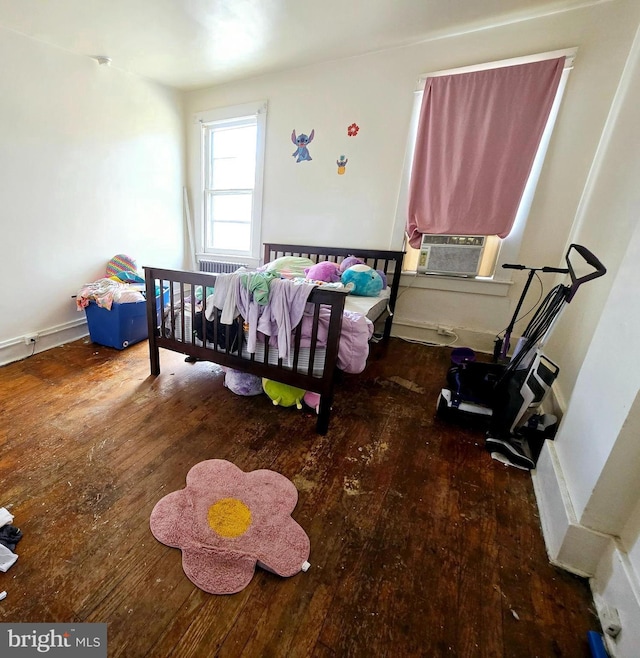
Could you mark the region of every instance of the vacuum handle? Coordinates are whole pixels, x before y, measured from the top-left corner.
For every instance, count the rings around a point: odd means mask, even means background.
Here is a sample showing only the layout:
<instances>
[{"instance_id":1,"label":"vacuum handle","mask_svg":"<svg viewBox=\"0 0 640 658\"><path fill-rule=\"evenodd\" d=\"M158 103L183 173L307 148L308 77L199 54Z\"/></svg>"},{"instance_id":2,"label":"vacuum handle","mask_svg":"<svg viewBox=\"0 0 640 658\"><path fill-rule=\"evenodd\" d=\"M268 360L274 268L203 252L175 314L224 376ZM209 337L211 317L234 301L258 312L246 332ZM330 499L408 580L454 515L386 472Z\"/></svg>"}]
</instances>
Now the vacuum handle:
<instances>
[{"instance_id":1,"label":"vacuum handle","mask_svg":"<svg viewBox=\"0 0 640 658\"><path fill-rule=\"evenodd\" d=\"M511 269L522 270L527 269L526 266L519 264L504 264L503 263L502 268L507 269Z\"/></svg>"},{"instance_id":2,"label":"vacuum handle","mask_svg":"<svg viewBox=\"0 0 640 658\"><path fill-rule=\"evenodd\" d=\"M554 273L558 273L565 274L569 273L569 269L567 268L559 268L546 266L542 268L542 272L549 273L553 272Z\"/></svg>"},{"instance_id":3,"label":"vacuum handle","mask_svg":"<svg viewBox=\"0 0 640 658\"><path fill-rule=\"evenodd\" d=\"M595 255L585 247L581 245L572 243L567 251L566 258L567 263L572 282L567 299L567 303L571 301L580 285L596 278L603 276L607 270ZM570 256L573 249L585 260L587 264L594 268L594 271L581 277L577 277L571 262Z\"/></svg>"},{"instance_id":4,"label":"vacuum handle","mask_svg":"<svg viewBox=\"0 0 640 658\"><path fill-rule=\"evenodd\" d=\"M568 257L572 249L575 249L588 264L595 269L598 276L602 276L606 273L606 269L604 266L594 254L584 246L577 244L571 244L567 253L568 266L571 267Z\"/></svg>"}]
</instances>

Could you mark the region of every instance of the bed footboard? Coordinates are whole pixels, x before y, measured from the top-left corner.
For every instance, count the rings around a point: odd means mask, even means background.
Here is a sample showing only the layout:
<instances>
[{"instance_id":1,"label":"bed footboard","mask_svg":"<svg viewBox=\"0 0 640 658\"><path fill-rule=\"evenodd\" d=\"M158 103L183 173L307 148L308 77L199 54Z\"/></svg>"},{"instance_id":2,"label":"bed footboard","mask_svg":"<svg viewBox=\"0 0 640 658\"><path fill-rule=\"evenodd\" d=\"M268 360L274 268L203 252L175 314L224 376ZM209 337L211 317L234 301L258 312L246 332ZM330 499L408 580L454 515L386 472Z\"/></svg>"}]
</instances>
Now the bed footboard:
<instances>
[{"instance_id":1,"label":"bed footboard","mask_svg":"<svg viewBox=\"0 0 640 658\"><path fill-rule=\"evenodd\" d=\"M308 298L312 316L312 335L303 341L300 325L294 329L288 358L282 358L267 337L258 333L259 348L250 354L247 349L245 318L238 316L232 325L223 324L214 308L207 308L207 299L212 292L218 275L214 274L145 267L149 348L151 375L160 375L160 348L178 352L200 360L205 360L320 394L321 399L317 422L317 432L324 435L328 429L345 296L344 292L314 288ZM321 314L326 337L319 332Z\"/></svg>"}]
</instances>

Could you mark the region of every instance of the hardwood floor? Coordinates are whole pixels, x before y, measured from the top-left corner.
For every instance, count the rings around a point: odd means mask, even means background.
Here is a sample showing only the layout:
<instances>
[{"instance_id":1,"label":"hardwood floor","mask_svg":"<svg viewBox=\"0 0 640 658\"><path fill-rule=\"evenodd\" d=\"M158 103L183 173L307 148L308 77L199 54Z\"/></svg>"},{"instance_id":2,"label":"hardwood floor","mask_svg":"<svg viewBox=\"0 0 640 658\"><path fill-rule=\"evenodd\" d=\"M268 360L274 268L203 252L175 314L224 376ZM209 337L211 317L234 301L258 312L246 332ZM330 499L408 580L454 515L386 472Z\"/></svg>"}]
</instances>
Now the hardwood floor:
<instances>
[{"instance_id":1,"label":"hardwood floor","mask_svg":"<svg viewBox=\"0 0 640 658\"><path fill-rule=\"evenodd\" d=\"M435 404L449 361L449 351L392 340L387 348L375 345L366 372L359 376L345 376L338 387L329 433L324 437L314 434L315 418L302 412L273 406L267 397L241 398L224 388L222 370L210 363L187 364L180 355L161 351L161 376L150 377L146 341L121 352L80 340L0 369L0 506L8 507L25 535L17 547L18 562L0 578L0 588L9 594L0 604L0 622L108 622L109 656L380 657L588 657L587 630L599 629L587 582L551 566L546 557L529 473L498 464L484 451L481 433L455 427L434 418ZM246 589L232 596L212 596L196 588L182 572L180 551L158 543L149 531L149 515L158 499L183 487L190 466L208 458L228 459L245 471L269 467L294 481L300 496L293 516L311 538L311 569L286 580L259 569Z\"/></svg>"}]
</instances>

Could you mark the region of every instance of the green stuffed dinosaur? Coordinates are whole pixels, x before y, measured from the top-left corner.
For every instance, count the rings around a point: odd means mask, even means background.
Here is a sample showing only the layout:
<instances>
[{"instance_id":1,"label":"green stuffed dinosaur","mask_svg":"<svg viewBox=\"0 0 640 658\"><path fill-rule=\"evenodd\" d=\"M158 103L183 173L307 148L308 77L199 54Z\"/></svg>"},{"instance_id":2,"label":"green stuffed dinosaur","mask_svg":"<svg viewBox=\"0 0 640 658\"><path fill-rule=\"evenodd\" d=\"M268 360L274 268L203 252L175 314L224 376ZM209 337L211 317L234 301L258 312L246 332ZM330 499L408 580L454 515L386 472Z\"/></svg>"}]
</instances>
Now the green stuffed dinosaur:
<instances>
[{"instance_id":1,"label":"green stuffed dinosaur","mask_svg":"<svg viewBox=\"0 0 640 658\"><path fill-rule=\"evenodd\" d=\"M262 382L263 389L275 405L286 407L290 407L295 405L298 409L302 409L302 400L305 394L305 390L264 378L263 377Z\"/></svg>"}]
</instances>

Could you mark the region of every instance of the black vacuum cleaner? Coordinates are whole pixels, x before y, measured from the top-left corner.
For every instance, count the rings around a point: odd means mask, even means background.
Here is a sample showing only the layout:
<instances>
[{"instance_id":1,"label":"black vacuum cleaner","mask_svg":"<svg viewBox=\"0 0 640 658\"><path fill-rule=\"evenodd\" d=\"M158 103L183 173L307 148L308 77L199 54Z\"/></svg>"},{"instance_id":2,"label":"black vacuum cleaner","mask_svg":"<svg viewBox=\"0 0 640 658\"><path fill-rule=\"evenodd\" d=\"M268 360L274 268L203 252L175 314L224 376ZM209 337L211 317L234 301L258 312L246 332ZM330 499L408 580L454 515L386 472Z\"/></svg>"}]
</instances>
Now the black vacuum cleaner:
<instances>
[{"instance_id":1,"label":"black vacuum cleaner","mask_svg":"<svg viewBox=\"0 0 640 658\"><path fill-rule=\"evenodd\" d=\"M557 424L554 416L535 414L558 375L559 367L542 353L541 349L565 305L571 303L580 285L606 274L606 269L588 249L581 245L571 244L566 255L567 268L533 268L522 265L506 265L502 267L529 271L529 275L512 319L503 336L497 336L493 363L483 363L469 359L453 365L447 373L447 386L441 390L437 405L437 416L443 419L486 429L485 446L495 459L526 470L534 468L544 440L553 437ZM540 304L516 345L511 358L507 357L512 332L530 285L536 272L569 273L571 281L570 285L559 284L552 289ZM578 277L572 258L577 253L592 270Z\"/></svg>"}]
</instances>

